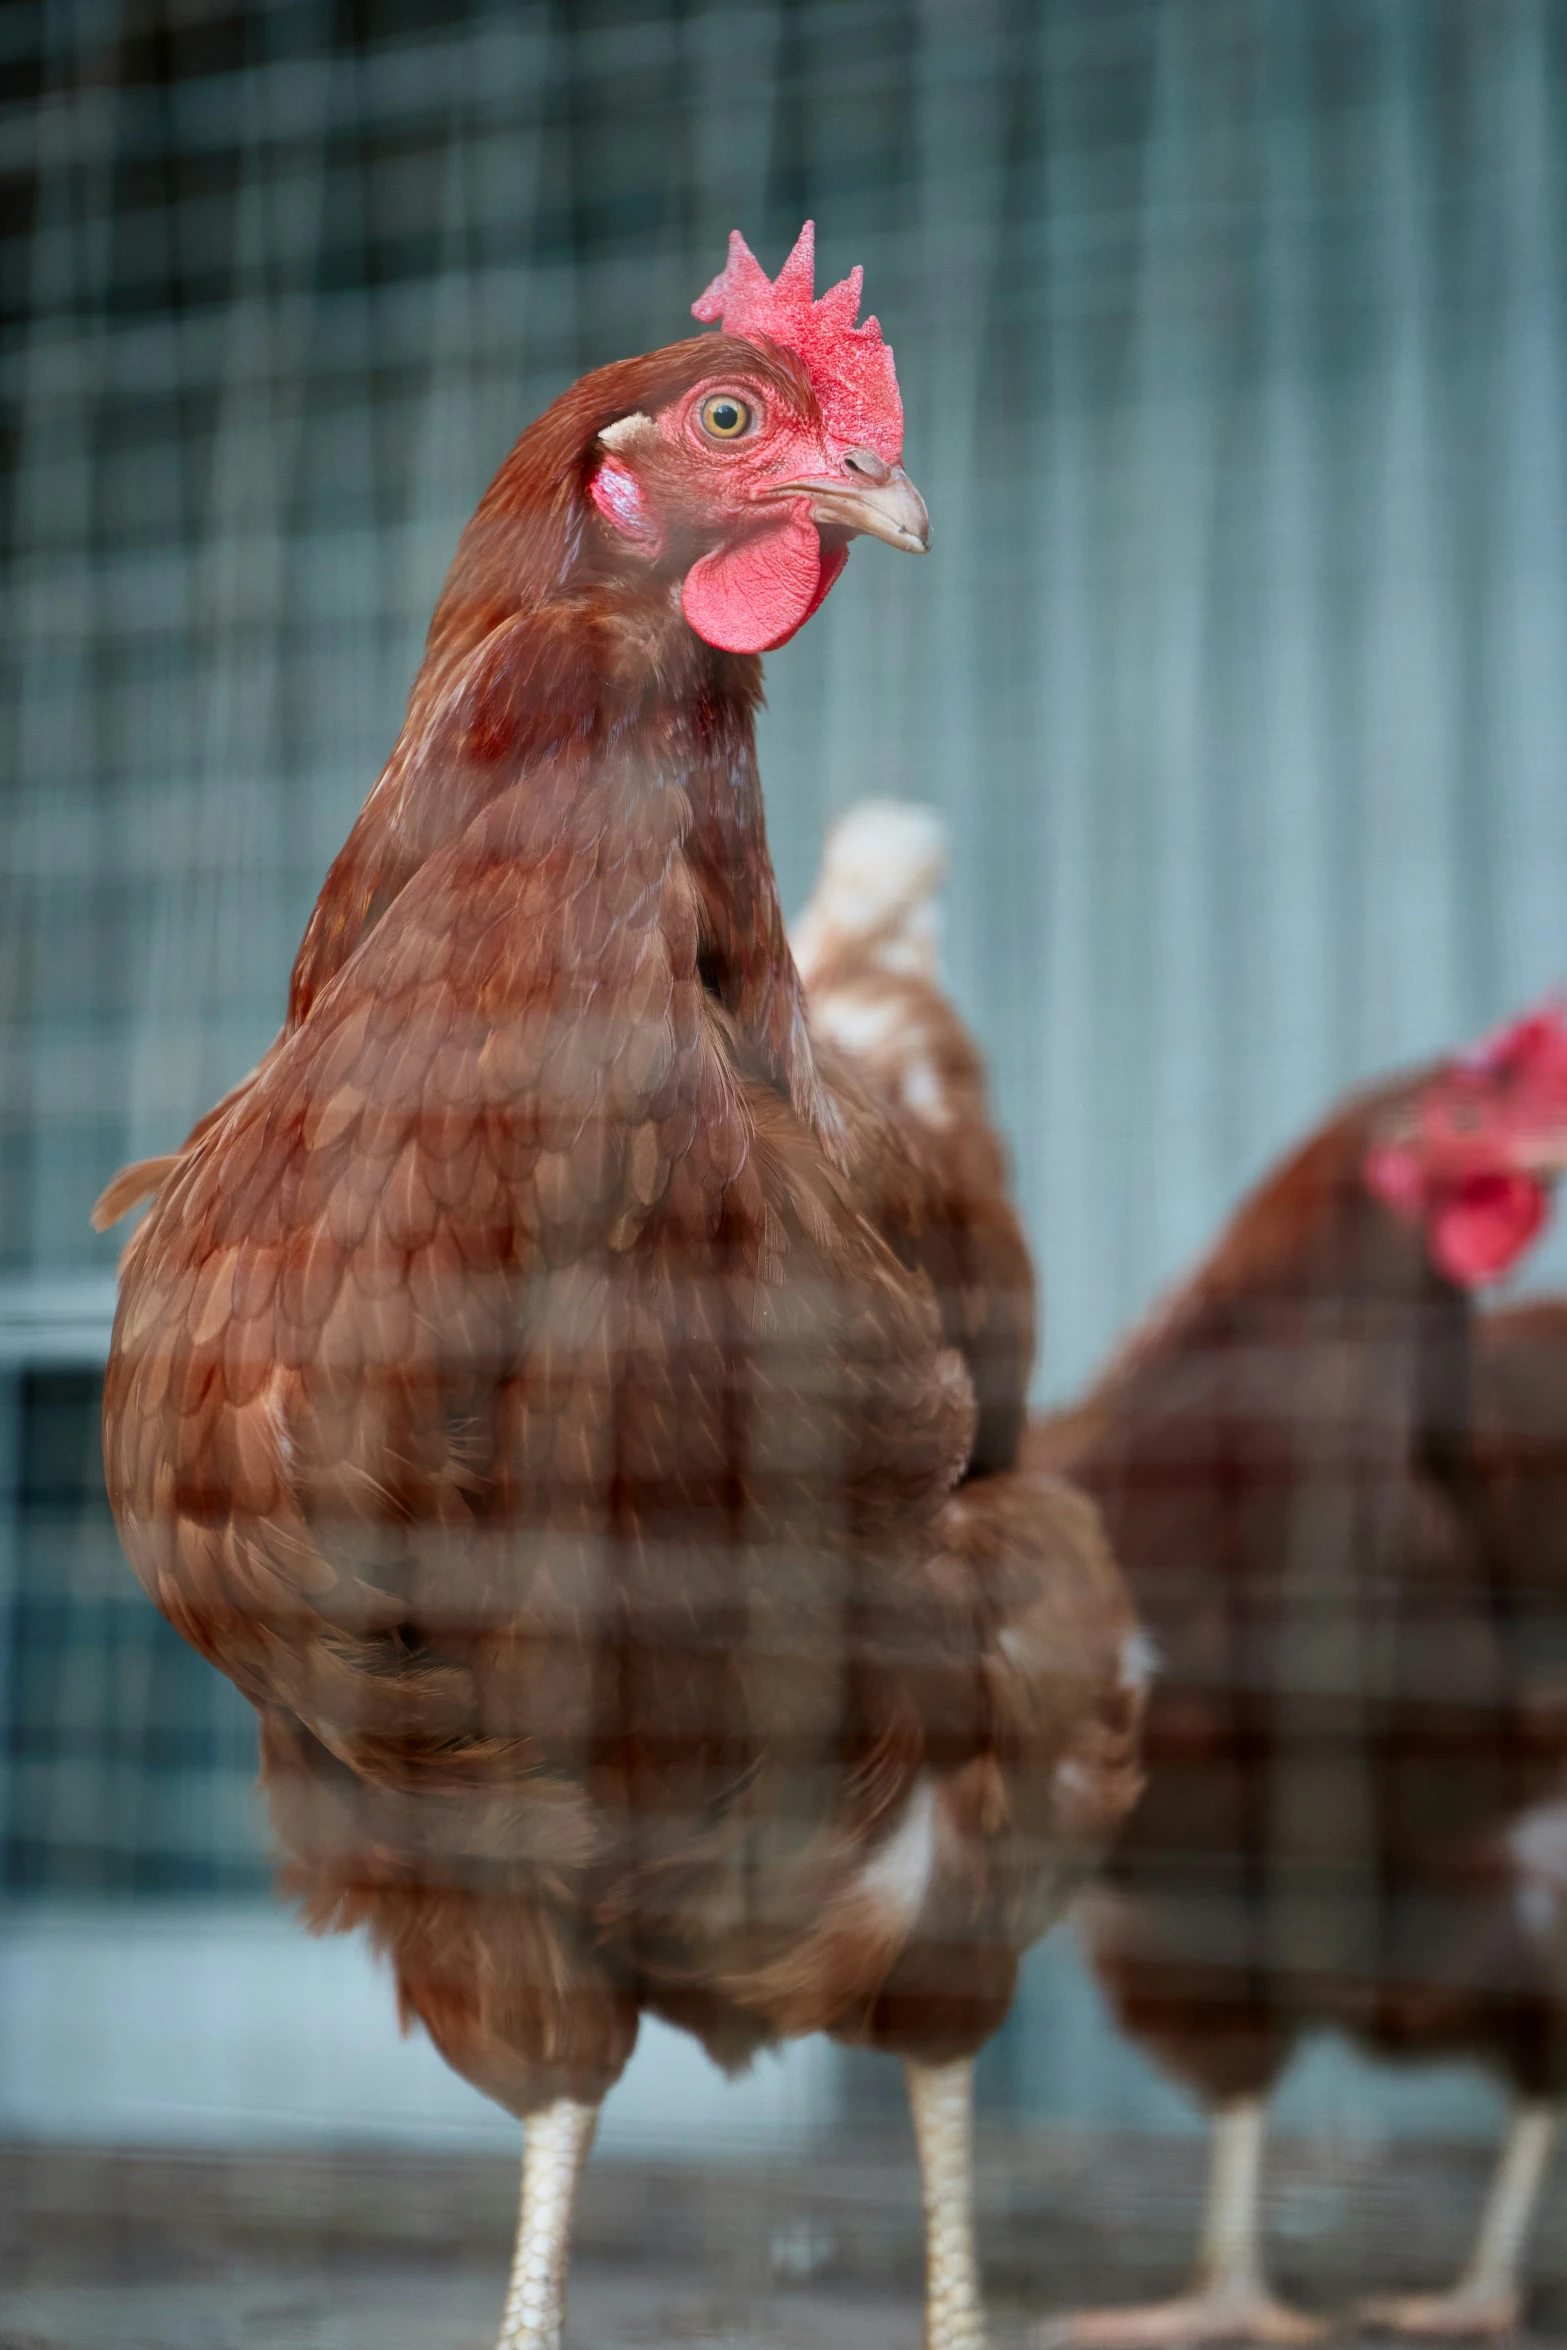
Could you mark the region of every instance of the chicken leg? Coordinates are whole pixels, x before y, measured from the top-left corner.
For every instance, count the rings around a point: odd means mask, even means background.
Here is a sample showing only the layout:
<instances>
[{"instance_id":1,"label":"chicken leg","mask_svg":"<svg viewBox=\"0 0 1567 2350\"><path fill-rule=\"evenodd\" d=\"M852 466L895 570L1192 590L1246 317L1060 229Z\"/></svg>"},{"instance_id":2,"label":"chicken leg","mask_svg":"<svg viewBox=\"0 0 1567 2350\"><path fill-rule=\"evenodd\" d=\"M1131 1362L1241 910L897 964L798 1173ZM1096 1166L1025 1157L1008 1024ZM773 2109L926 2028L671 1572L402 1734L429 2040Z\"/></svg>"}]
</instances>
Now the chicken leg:
<instances>
[{"instance_id":1,"label":"chicken leg","mask_svg":"<svg viewBox=\"0 0 1567 2350\"><path fill-rule=\"evenodd\" d=\"M1235 2342L1292 2345L1313 2342L1325 2332L1324 2324L1277 2301L1268 2289L1262 2271L1259 2238L1261 2160L1267 2108L1260 2098L1240 2098L1220 2107L1214 2122L1208 2190L1196 2279L1189 2293L1162 2303L1080 2312L1046 2322L1034 2331L1035 2350L1145 2350Z\"/></svg>"},{"instance_id":2,"label":"chicken leg","mask_svg":"<svg viewBox=\"0 0 1567 2350\"><path fill-rule=\"evenodd\" d=\"M973 2242L972 2187L973 2065L968 2058L933 2064L906 2059L906 2079L921 2169L925 2217L927 2294L925 2350L985 2350L985 2332Z\"/></svg>"},{"instance_id":3,"label":"chicken leg","mask_svg":"<svg viewBox=\"0 0 1567 2350\"><path fill-rule=\"evenodd\" d=\"M1537 2205L1544 2174L1558 2126L1558 2110L1547 2102L1522 2103L1513 2115L1491 2184L1471 2260L1456 2284L1447 2293L1376 2298L1362 2305L1364 2321L1411 2337L1497 2337L1513 2333L1521 2313L1520 2263L1525 2239Z\"/></svg>"},{"instance_id":4,"label":"chicken leg","mask_svg":"<svg viewBox=\"0 0 1567 2350\"><path fill-rule=\"evenodd\" d=\"M525 2122L520 2219L497 2350L559 2350L564 2316L565 2280L575 2192L597 2124L599 2107L562 2099L535 2112Z\"/></svg>"}]
</instances>

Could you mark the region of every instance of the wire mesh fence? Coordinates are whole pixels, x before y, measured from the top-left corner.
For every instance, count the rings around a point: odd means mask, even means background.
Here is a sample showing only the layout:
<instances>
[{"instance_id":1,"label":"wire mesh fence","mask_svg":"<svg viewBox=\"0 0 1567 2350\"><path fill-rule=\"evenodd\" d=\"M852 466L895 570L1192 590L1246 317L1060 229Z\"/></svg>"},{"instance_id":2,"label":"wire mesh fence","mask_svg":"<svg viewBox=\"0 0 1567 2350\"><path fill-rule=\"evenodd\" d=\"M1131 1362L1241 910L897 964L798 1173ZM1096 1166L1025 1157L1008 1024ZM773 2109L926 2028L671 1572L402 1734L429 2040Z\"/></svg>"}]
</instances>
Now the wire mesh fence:
<instances>
[{"instance_id":1,"label":"wire mesh fence","mask_svg":"<svg viewBox=\"0 0 1567 2350\"><path fill-rule=\"evenodd\" d=\"M14 1266L106 1263L84 1213L115 1162L167 1144L267 1043L309 898L392 739L426 620L459 527L520 425L584 366L678 334L735 221L774 256L814 205L829 268L860 257L894 340L939 552L924 568L852 565L831 624L776 660L763 762L786 897L804 896L829 813L874 790L933 800L953 821L950 964L993 1061L1050 1299L1046 1376L1062 1391L1207 1233L1237 1184L1350 1077L1467 1034L1559 974L1563 566L1560 16L1546 5L1014 5L477 10L367 17L292 1L263 9L20 8L14 69L33 85L6 118L11 625L5 650L3 1259Z\"/></svg>"},{"instance_id":2,"label":"wire mesh fence","mask_svg":"<svg viewBox=\"0 0 1567 2350\"><path fill-rule=\"evenodd\" d=\"M855 561L826 621L773 663L762 763L785 897L804 898L830 815L872 792L933 802L953 832L948 962L989 1057L1045 1282L1045 1384L1068 1393L1134 1311L1199 1248L1244 1181L1350 1079L1463 1038L1563 975L1567 355L1562 286L1567 19L1546 0L758 0L750 6L398 6L43 0L9 12L1 146L8 627L0 653L0 1262L13 1286L108 1273L116 1241L89 1233L90 1202L121 1160L168 1147L266 1046L318 882L389 747L454 539L519 427L585 367L674 338L738 224L771 266L813 211L830 274L859 259L897 356L937 557L921 570ZM13 1351L1 1462L4 1885L12 1893L249 1895L267 1880L250 1710L156 1617L120 1561L102 1496L92 1349L62 1368L46 1343ZM1091 2019L1050 1994L1023 2016L990 2078L997 2101L1077 2047L1082 2104L1146 2119L1153 2093L1112 2073Z\"/></svg>"},{"instance_id":3,"label":"wire mesh fence","mask_svg":"<svg viewBox=\"0 0 1567 2350\"><path fill-rule=\"evenodd\" d=\"M128 1578L104 1493L99 1436L101 1380L92 1372L42 1371L15 1380L11 1397L17 1472L5 1655L4 1888L11 1893L75 1897L179 1892L229 1894L260 1891L268 1881L264 1845L255 1797L255 1726L251 1708L169 1628Z\"/></svg>"}]
</instances>

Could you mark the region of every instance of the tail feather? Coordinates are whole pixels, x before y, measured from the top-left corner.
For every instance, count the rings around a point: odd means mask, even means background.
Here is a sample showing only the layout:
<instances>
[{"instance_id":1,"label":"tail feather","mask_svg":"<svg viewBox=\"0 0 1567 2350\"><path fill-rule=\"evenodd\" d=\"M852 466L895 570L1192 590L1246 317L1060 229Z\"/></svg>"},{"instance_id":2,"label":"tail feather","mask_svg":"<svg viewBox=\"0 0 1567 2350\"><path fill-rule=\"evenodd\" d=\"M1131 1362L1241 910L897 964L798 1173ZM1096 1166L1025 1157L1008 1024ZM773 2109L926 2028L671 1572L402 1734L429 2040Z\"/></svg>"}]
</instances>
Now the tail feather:
<instances>
[{"instance_id":1,"label":"tail feather","mask_svg":"<svg viewBox=\"0 0 1567 2350\"><path fill-rule=\"evenodd\" d=\"M939 970L939 895L948 867L946 832L940 817L929 808L893 801L867 801L850 811L830 831L814 894L797 922L791 942L798 967L808 985L840 953L851 950L891 970L936 980Z\"/></svg>"}]
</instances>

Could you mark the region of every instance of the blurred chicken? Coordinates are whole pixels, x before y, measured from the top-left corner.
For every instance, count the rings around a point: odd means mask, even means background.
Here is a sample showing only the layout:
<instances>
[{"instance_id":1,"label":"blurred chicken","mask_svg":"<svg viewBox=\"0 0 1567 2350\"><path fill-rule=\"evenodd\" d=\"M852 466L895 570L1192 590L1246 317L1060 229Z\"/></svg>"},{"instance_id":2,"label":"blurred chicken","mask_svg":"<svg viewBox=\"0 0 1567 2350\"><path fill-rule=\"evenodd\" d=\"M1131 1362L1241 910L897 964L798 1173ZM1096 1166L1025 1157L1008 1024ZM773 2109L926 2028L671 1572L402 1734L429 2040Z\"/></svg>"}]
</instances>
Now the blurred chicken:
<instances>
[{"instance_id":1,"label":"blurred chicken","mask_svg":"<svg viewBox=\"0 0 1567 2350\"><path fill-rule=\"evenodd\" d=\"M1372 2301L1366 2313L1387 2328L1421 2337L1509 2336L1523 2315L1523 2253L1567 2092L1567 1302L1558 1298L1478 1314L1473 1333L1473 1442L1468 1468L1503 1656L1504 1710L1500 1741L1502 1815L1473 1846L1452 1856L1452 1876L1465 1895L1461 1942L1443 1954L1442 1983L1390 1988L1378 2013L1375 2043L1384 2052L1411 2058L1469 2058L1500 2076L1515 2105L1471 2258L1451 2290Z\"/></svg>"},{"instance_id":2,"label":"blurred chicken","mask_svg":"<svg viewBox=\"0 0 1567 2350\"><path fill-rule=\"evenodd\" d=\"M1567 1030L1550 1011L1521 1020L1467 1055L1353 1098L1255 1190L1191 1280L1158 1309L1077 1407L1030 1432L1024 1453L1093 1493L1161 1660L1147 1726L1147 1789L1087 1916L1095 1964L1125 2028L1216 2110L1208 2215L1197 2282L1185 2298L1148 2308L1087 2313L1049 2328L1053 2340L1107 2346L1236 2339L1299 2342L1320 2329L1267 2291L1257 2234L1264 2103L1304 2030L1332 2022L1375 2049L1411 2051L1476 2027L1493 1960L1476 1885L1523 1841L1538 1849L1546 1882L1560 1861L1559 1812L1528 1813L1519 1767L1520 1658L1508 1654L1475 1462L1472 1289L1515 1263L1545 1222L1549 1183L1567 1164ZM1471 2326L1505 2303L1525 2209L1547 2143L1533 2104L1509 2151L1478 2256L1482 2288L1424 2306L1424 2322ZM1531 2101L1555 2089L1555 2007L1519 2081ZM1481 1350L1483 1418L1504 1376ZM1521 1572L1537 1573L1543 1540L1520 1534ZM1507 1470L1491 1475L1491 1517L1504 1513ZM1402 2303L1377 2314L1406 2323L1422 2314Z\"/></svg>"},{"instance_id":3,"label":"blurred chicken","mask_svg":"<svg viewBox=\"0 0 1567 2350\"><path fill-rule=\"evenodd\" d=\"M726 2066L783 2037L822 2029L905 2057L927 2195L930 2350L971 2350L983 2337L969 2223L970 2057L1008 2009L1018 1962L1133 1797L1140 1688L1131 1614L1090 1506L1046 1474L1007 1465L1028 1355L1017 1296L1026 1263L989 1137L974 1145L989 1241L968 1247L944 1156L888 1111L875 1058L813 1042L768 860L753 737L761 664L824 600L857 533L923 549L925 510L901 468L902 405L878 327L856 324L860 272L813 302L811 229L770 284L740 239L696 313L722 331L587 375L522 435L461 540L396 750L327 879L296 961L283 1037L179 1154L111 1185L106 1212L157 1189L126 1256L104 1411L108 1483L128 1555L159 1607L258 1707L266 1791L291 1886L317 1928L365 1926L446 2060L526 2123L522 2210L502 2344L557 2344L575 2178L645 2008L685 2026ZM989 1476L967 1476L981 1421Z\"/></svg>"},{"instance_id":4,"label":"blurred chicken","mask_svg":"<svg viewBox=\"0 0 1567 2350\"><path fill-rule=\"evenodd\" d=\"M1005 1154L991 1122L984 1066L973 1041L941 989L939 893L947 862L943 828L930 810L901 803L867 801L841 820L830 835L817 888L795 928L792 949L807 990L812 1033L847 1056L920 1170L926 1205L917 1259L932 1279L942 1311L943 1335L964 1354L979 1409L969 1475L1011 1465L1017 1455L1036 1343L1035 1279L1012 1203Z\"/></svg>"}]
</instances>

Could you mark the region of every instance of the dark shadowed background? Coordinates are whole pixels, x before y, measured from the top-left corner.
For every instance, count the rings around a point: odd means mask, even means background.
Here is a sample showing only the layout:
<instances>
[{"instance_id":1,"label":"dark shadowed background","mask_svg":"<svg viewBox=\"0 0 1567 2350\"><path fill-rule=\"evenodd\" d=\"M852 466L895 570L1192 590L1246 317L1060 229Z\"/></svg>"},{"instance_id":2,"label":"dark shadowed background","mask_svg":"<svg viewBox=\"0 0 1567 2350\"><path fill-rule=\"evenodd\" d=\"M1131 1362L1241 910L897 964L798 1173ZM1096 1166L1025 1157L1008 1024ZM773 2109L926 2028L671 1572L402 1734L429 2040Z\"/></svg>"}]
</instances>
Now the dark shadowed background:
<instances>
[{"instance_id":1,"label":"dark shadowed background","mask_svg":"<svg viewBox=\"0 0 1567 2350\"><path fill-rule=\"evenodd\" d=\"M1567 217L1567 10L1540 0L770 0L747 6L13 0L0 19L7 625L0 653L0 1998L0 2133L85 2137L512 2136L422 2048L393 2053L389 2003L350 1946L310 1946L265 1910L249 1714L153 1615L118 1557L96 1471L96 1396L116 1238L89 1233L90 1202L123 1159L168 1147L270 1040L297 938L323 871L394 739L429 611L460 527L520 427L586 366L680 337L735 225L774 269L808 213L831 277L857 262L894 348L936 551L920 565L862 546L824 614L770 664L763 775L786 903L802 901L831 815L870 793L933 802L951 825L948 967L990 1059L1046 1286L1044 1393L1066 1394L1276 1150L1350 1080L1472 1032L1567 976ZM991 2100L1100 2125L1181 2126L1184 2106L1110 2036L1067 1946L1047 1951L987 2073ZM841 2074L818 2049L732 2093L656 2034L619 2099L625 2139L792 2140L835 2125ZM1286 2095L1286 2122L1349 2131L1490 2129L1496 2109L1457 2072L1390 2085L1321 2048Z\"/></svg>"}]
</instances>

